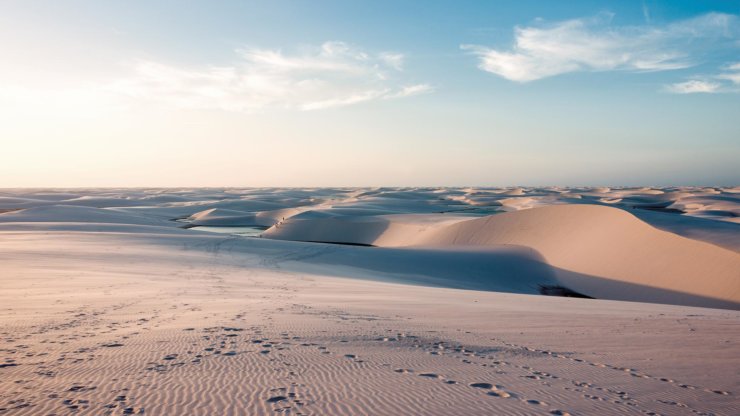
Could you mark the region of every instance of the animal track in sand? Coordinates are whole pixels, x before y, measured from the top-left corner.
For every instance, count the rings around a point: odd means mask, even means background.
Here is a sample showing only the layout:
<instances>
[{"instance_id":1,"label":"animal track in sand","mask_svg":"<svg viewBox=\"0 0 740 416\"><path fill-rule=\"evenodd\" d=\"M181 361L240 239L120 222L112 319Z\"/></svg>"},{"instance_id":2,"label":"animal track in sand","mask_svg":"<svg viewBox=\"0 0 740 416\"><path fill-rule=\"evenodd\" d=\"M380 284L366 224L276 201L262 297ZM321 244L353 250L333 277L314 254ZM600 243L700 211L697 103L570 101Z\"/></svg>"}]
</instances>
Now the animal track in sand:
<instances>
[{"instance_id":1,"label":"animal track in sand","mask_svg":"<svg viewBox=\"0 0 740 416\"><path fill-rule=\"evenodd\" d=\"M266 402L272 405L275 412L290 412L295 407L302 407L307 404L299 396L296 392L289 392L288 388L282 387L270 389L271 396L265 400ZM295 413L301 416L302 412L299 411ZM294 383L293 386L299 386Z\"/></svg>"},{"instance_id":2,"label":"animal track in sand","mask_svg":"<svg viewBox=\"0 0 740 416\"><path fill-rule=\"evenodd\" d=\"M504 398L508 398L512 397L512 393L506 392L508 391L502 390L503 386L493 384L484 382L479 382L475 383L468 384L471 387L485 390L489 390L485 393L491 396Z\"/></svg>"},{"instance_id":3,"label":"animal track in sand","mask_svg":"<svg viewBox=\"0 0 740 416\"><path fill-rule=\"evenodd\" d=\"M533 348L506 342L502 340L491 339L502 343L506 346L520 348L530 352L538 353L556 358L569 360L578 363L582 363L590 366L618 371L627 373L633 377L657 381L667 383L681 388L693 390L701 390L705 392L721 395L731 395L732 392L716 389L701 387L679 382L671 378L665 377L655 376L643 373L633 368L629 368L613 365L597 362L593 362L548 350Z\"/></svg>"},{"instance_id":4,"label":"animal track in sand","mask_svg":"<svg viewBox=\"0 0 740 416\"><path fill-rule=\"evenodd\" d=\"M533 393L523 393L531 390L523 388L519 390L515 385L520 385L530 386L536 389L541 389L545 386L556 388L570 382L569 378L575 376L554 367L540 367L560 375L560 377L544 371L535 370L540 363L559 361L561 367L577 370L582 369L588 373L611 375L615 377L619 376L625 379L632 379L630 373L640 373L634 369L623 370L624 376L610 372L608 365L592 365L582 360L580 365L558 360L550 354L542 354L545 359L529 359L529 357L540 357L539 353L533 354L530 350L520 354L516 351L486 346L459 346L456 341L448 343L427 341L422 338L408 337L377 337L370 334L357 335L352 331L352 335L342 334L343 339L339 341L334 337L334 343L326 343L330 348L335 349L336 357L320 357L335 363L342 363L345 369L349 368L353 371L366 366L357 366L350 361L354 361L358 358L358 354L370 364L373 364L377 356L362 349L354 349L359 336L363 341L372 342L373 346L383 346L380 348L398 349L406 347L413 351L418 351L419 355L424 355L421 359L432 363L438 360L461 359L453 364L468 371L472 371L467 378L457 373L453 373L460 383L433 372L442 370L442 374L447 375L447 367L424 364L417 364L413 361L403 361L395 364L424 369L426 373L419 374L408 368L399 368L395 369L389 364L385 371L391 370L400 374L411 374L425 379L409 378L412 383L427 385L444 392L446 384L459 384L459 387L451 387L449 397L456 397L454 393L459 392L466 393L483 406L500 406L502 402L507 406L516 406L525 413L529 412L549 413L555 415L569 415L566 411L558 409L562 404L558 403L559 399L546 394L546 390L541 390L540 396L534 396L543 399L552 404L552 408L539 400L526 400L523 396L528 396ZM167 369L172 369L177 365L183 365L178 360L190 365L190 360L206 361L220 359L217 357L227 357L231 365L258 357L260 365L273 366L276 370L282 359L290 359L289 352L284 355L278 352L281 348L304 351L308 354L319 355L319 351L329 353L327 347L319 345L323 342L309 338L305 341L318 341L319 344L308 342L291 344L279 342L291 339L287 334L280 333L281 338L274 333L267 331L263 334L259 334L255 331L225 327L217 327L211 332L204 331L208 338L203 339L201 330L193 328L184 333L178 332L177 336L192 337L194 341L191 348L194 352L179 350L161 350L152 358L160 363ZM299 402L295 397L291 397L287 391L280 391L267 394L260 394L257 398L261 405L265 406L266 400L269 404L265 409L271 408L276 412L296 414L297 406ZM465 383L471 381L475 381L479 376L482 380L502 382L509 387L514 387L517 393L515 399L506 401L500 400L495 397L512 397L509 393L491 383ZM570 398L577 401L582 399L582 393L592 393L608 400L615 397L605 393L601 394L589 389L601 389L591 382L579 387L586 391L577 393L570 392ZM133 407L130 399L126 402L119 402L109 396L103 403L117 404L114 410L109 410L110 414L120 414L124 408L137 412L139 407ZM67 353L67 363L74 359L72 349L86 357L91 353L90 349L77 348L78 344L70 344ZM71 406L78 406L76 412L83 413L82 407L90 404L83 401L72 401ZM97 342L93 343L99 347L98 353L113 354L118 351L105 351L102 347L108 347ZM497 378L494 371L507 370L509 378ZM268 357L260 357L258 351L262 348L273 352ZM18 345L16 357L20 357L29 350ZM656 415L659 413L647 411L642 408L635 408L631 412L640 411L649 415ZM127 352L133 343L126 342L126 346L121 345L120 352ZM22 336L17 336L19 342L33 346L32 342L21 340ZM269 399L282 396L286 399L270 402ZM434 358L423 354L429 350L433 352ZM635 383L645 383L641 378L632 380ZM605 406L606 404L595 402L591 406ZM729 394L728 392L712 391L713 394ZM480 370L487 371L476 376L474 372ZM588 378L581 376L594 383L598 378ZM475 386L475 384L488 384L488 390L483 386ZM163 357L174 356L172 360L163 360ZM674 383L670 378L659 381ZM676 408L673 410L687 412L686 408L680 409ZM312 348L299 349L298 346L307 346ZM80 393L79 397L93 399ZM472 366L481 366L487 369L474 368ZM229 356L238 354L236 358L228 358ZM153 411L147 406L147 414ZM481 391L476 391L467 387L477 388ZM627 411L626 405L620 410ZM683 388L696 388L691 385ZM31 364L21 360L24 365ZM104 389L102 383L98 390ZM258 340L253 337L265 337ZM240 347L234 347L236 341ZM554 379L560 379L559 385ZM186 333L192 331L197 331L197 333ZM343 354L349 351L353 354ZM282 371L282 377L287 373ZM67 409L61 409L63 414ZM373 365L367 365L371 369ZM147 404L143 402L135 404ZM290 364L281 363L285 366ZM671 389L664 387L667 391ZM292 406L292 410L287 410ZM66 397L75 397L71 395Z\"/></svg>"},{"instance_id":5,"label":"animal track in sand","mask_svg":"<svg viewBox=\"0 0 740 416\"><path fill-rule=\"evenodd\" d=\"M90 386L78 385L74 385L67 390L67 391L72 392L84 392L91 391L97 389L97 387L95 386Z\"/></svg>"},{"instance_id":6,"label":"animal track in sand","mask_svg":"<svg viewBox=\"0 0 740 416\"><path fill-rule=\"evenodd\" d=\"M503 386L485 382L476 382L468 384L469 387L486 390L486 394L494 397L507 398L518 397L513 393L503 390ZM436 373L427 372L423 373L419 373L418 376L426 378L442 380L446 384L459 384L457 381L448 379ZM395 372L401 374L409 374L414 372L412 369L399 368L392 370ZM547 404L539 400L530 399L529 400L521 399L531 404L540 404L543 406L547 406Z\"/></svg>"},{"instance_id":7,"label":"animal track in sand","mask_svg":"<svg viewBox=\"0 0 740 416\"><path fill-rule=\"evenodd\" d=\"M535 381L551 388L556 386L551 383L559 383L570 382L570 380L546 371L538 370L527 364L516 364L516 360L506 361L499 358L499 354L510 354L516 357L527 357L536 358L540 355L531 351L520 354L514 350L487 347L483 348L458 345L450 345L440 341L427 343L422 339L416 339L411 347L420 348L433 355L453 357L468 365L477 365L490 368L497 374L507 374L498 367L508 367L513 370L507 373L525 372L518 377ZM483 390L487 395L500 398L516 398L522 403L535 406L550 407L547 402L539 399L528 398L506 390L502 386L487 382L475 382L467 385L471 387ZM638 408L637 404L626 392L595 386L591 383L574 381L573 384L584 389L592 389L615 395L613 399L596 395L589 395L595 398L587 397L587 393L581 395L584 399L606 401L627 406L631 408ZM556 408L549 410L553 415L571 415L568 411ZM402 374L412 373L413 370L406 368L395 368L394 372ZM435 373L424 373L429 378L436 379ZM596 364L592 367L609 369L607 365L600 365ZM445 381L445 377L439 377L443 382ZM527 359L525 362L536 362Z\"/></svg>"},{"instance_id":8,"label":"animal track in sand","mask_svg":"<svg viewBox=\"0 0 740 416\"><path fill-rule=\"evenodd\" d=\"M268 404L269 403L276 403L282 401L286 401L289 399L285 396L274 396L267 399Z\"/></svg>"}]
</instances>

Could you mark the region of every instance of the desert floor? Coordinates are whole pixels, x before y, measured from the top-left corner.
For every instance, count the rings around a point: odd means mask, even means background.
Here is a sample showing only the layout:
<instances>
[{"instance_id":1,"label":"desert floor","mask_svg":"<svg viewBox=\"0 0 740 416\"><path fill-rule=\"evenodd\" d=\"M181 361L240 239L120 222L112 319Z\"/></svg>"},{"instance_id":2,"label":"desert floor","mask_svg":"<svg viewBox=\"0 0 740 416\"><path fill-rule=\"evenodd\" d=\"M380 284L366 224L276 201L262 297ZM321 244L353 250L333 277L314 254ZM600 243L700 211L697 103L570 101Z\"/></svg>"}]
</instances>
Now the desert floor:
<instances>
[{"instance_id":1,"label":"desert floor","mask_svg":"<svg viewBox=\"0 0 740 416\"><path fill-rule=\"evenodd\" d=\"M253 415L257 414L352 415L523 415L546 414L597 415L740 415L740 242L737 189L514 189L4 190L0 193L0 388L0 415ZM558 288L597 299L541 295ZM217 227L220 232L202 231L198 226Z\"/></svg>"}]
</instances>

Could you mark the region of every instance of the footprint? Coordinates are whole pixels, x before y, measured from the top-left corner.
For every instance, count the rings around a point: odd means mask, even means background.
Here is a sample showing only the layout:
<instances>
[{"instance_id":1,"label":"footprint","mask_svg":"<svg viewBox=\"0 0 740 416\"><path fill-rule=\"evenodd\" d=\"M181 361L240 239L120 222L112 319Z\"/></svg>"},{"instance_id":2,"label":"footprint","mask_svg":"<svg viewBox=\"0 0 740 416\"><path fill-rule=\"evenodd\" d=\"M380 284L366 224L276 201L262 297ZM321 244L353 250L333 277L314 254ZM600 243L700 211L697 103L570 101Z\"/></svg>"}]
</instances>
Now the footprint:
<instances>
[{"instance_id":1,"label":"footprint","mask_svg":"<svg viewBox=\"0 0 740 416\"><path fill-rule=\"evenodd\" d=\"M271 397L268 399L267 400L268 403L275 403L288 400L289 399L285 396L281 396L283 395L279 396L275 396Z\"/></svg>"},{"instance_id":2,"label":"footprint","mask_svg":"<svg viewBox=\"0 0 740 416\"><path fill-rule=\"evenodd\" d=\"M504 398L508 398L512 397L512 394L500 389L503 387L489 383L482 382L473 383L469 384L470 387L483 389L488 390L487 394L491 396Z\"/></svg>"},{"instance_id":3,"label":"footprint","mask_svg":"<svg viewBox=\"0 0 740 416\"><path fill-rule=\"evenodd\" d=\"M68 389L68 391L73 392L84 392L94 390L98 387L93 386L91 387L80 385L74 385Z\"/></svg>"}]
</instances>

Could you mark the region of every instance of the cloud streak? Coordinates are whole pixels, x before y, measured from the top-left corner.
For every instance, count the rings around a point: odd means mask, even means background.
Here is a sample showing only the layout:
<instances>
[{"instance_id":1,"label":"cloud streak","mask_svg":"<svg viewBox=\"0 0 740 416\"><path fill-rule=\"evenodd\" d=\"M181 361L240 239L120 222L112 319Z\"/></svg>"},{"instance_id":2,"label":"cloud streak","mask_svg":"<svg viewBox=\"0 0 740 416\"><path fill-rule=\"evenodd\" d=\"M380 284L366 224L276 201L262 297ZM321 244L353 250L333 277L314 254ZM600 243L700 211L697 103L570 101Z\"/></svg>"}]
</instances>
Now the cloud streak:
<instances>
[{"instance_id":1,"label":"cloud streak","mask_svg":"<svg viewBox=\"0 0 740 416\"><path fill-rule=\"evenodd\" d=\"M740 62L727 65L721 69L723 71L710 77L696 78L683 82L676 83L666 86L666 91L680 94L703 93L707 93L732 92L736 93L740 92Z\"/></svg>"},{"instance_id":2,"label":"cloud streak","mask_svg":"<svg viewBox=\"0 0 740 416\"><path fill-rule=\"evenodd\" d=\"M668 92L680 94L703 93L714 93L719 91L720 84L715 82L699 80L689 80L689 81L672 84L666 88Z\"/></svg>"},{"instance_id":3,"label":"cloud streak","mask_svg":"<svg viewBox=\"0 0 740 416\"><path fill-rule=\"evenodd\" d=\"M716 76L716 78L729 81L736 86L740 86L740 62L736 62L738 63L731 64L726 67L723 72Z\"/></svg>"},{"instance_id":4,"label":"cloud streak","mask_svg":"<svg viewBox=\"0 0 740 416\"><path fill-rule=\"evenodd\" d=\"M718 39L738 40L737 16L718 13L712 13L660 27L651 25L635 26L615 26L611 24L613 15L604 13L592 18L575 19L548 24L514 28L514 45L508 50L496 49L479 45L461 45L462 49L470 52L479 58L479 69L515 82L528 82L567 73L587 71L663 71L687 68L697 64L695 55Z\"/></svg>"},{"instance_id":5,"label":"cloud streak","mask_svg":"<svg viewBox=\"0 0 740 416\"><path fill-rule=\"evenodd\" d=\"M199 68L186 68L149 61L139 61L134 66L134 76L118 80L110 86L110 90L131 97L170 104L181 108L204 109L216 109L238 112L252 112L268 108L294 109L307 111L352 105L373 100L402 98L434 91L429 84L401 83L405 55L399 53L385 52L374 54L367 53L343 42L326 42L318 47L305 49L301 53L287 54L279 50L247 48L236 50L237 61L230 66L214 66Z\"/></svg>"}]
</instances>

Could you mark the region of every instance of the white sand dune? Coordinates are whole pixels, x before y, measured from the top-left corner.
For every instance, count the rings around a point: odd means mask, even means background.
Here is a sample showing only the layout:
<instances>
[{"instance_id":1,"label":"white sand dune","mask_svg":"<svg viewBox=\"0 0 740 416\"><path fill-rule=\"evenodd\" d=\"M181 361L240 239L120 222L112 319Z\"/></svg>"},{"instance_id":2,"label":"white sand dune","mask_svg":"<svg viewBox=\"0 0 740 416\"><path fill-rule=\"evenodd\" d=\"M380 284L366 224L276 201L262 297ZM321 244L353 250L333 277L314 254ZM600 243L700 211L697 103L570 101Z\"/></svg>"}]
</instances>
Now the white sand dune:
<instances>
[{"instance_id":1,"label":"white sand dune","mask_svg":"<svg viewBox=\"0 0 740 416\"><path fill-rule=\"evenodd\" d=\"M38 207L24 209L0 214L0 223L9 222L60 222L75 223L79 222L88 223L109 223L132 224L151 225L157 222L147 218L113 210L82 206L58 205L46 205Z\"/></svg>"},{"instance_id":2,"label":"white sand dune","mask_svg":"<svg viewBox=\"0 0 740 416\"><path fill-rule=\"evenodd\" d=\"M490 246L511 245L528 247L536 251L555 269L560 283L578 292L598 298L660 302L678 302L701 306L740 306L740 255L728 250L658 230L622 210L597 205L554 205L528 210L501 214L475 219L459 217L405 215L400 216L356 217L333 216L328 218L297 216L265 233L264 237L304 241L337 242L391 247L408 246Z\"/></svg>"},{"instance_id":3,"label":"white sand dune","mask_svg":"<svg viewBox=\"0 0 740 416\"><path fill-rule=\"evenodd\" d=\"M437 252L474 246L497 251L502 246L518 246L530 251L552 270L546 278L541 274L526 279L531 285L536 281L552 285L550 277L555 276L555 283L582 294L598 298L732 308L738 308L740 227L729 222L634 208L625 210L587 204L599 200L592 189L578 190L514 189L512 193L526 196L511 197L512 190L446 190L442 189L404 190L385 189L320 192L321 197L311 199L305 190L209 190L203 192L184 190L176 194L177 203L159 193L134 191L122 195L110 190L61 200L108 202L123 201L132 206L100 208L50 204L60 199L48 191L40 195L50 202L39 200L33 192L15 197L7 195L9 205L39 201L38 206L0 214L0 223L49 222L56 229L92 229L79 224L94 224L99 231L102 224L132 224L162 227L180 227L185 225L170 220L183 217L190 226L244 226L273 227L263 234L265 238L395 247L435 247ZM654 190L642 189L598 189L626 197L654 198L651 203L674 203L674 198L715 198L734 210L737 205L731 193L702 189ZM516 206L516 211L487 217L471 216L464 208L469 202L454 199L461 195L484 196L501 195L498 204ZM482 288L479 277L471 284L463 275L457 283L436 274L434 269L415 269L415 276L426 275L427 279L413 278L409 282L436 282L449 287ZM494 290L521 292L522 285L492 265L488 277ZM360 263L367 269L395 276L390 268L371 267L367 260L343 265L358 268ZM450 264L460 265L452 253L446 256ZM636 219L640 219L671 233L662 232ZM275 210L271 208L286 205L295 206ZM280 202L263 202L259 198Z\"/></svg>"},{"instance_id":4,"label":"white sand dune","mask_svg":"<svg viewBox=\"0 0 740 416\"><path fill-rule=\"evenodd\" d=\"M675 302L680 298L691 304L709 306L740 304L740 256L734 252L658 230L646 224L624 211L606 207L585 205L558 205L482 218L455 224L447 229L438 231L416 243L439 245L519 245L533 248L551 265L557 268L558 279L569 288L598 298L660 302ZM691 300L679 294L708 298ZM622 286L618 283L629 283L636 287ZM663 289L670 293L662 293L651 289Z\"/></svg>"}]
</instances>

